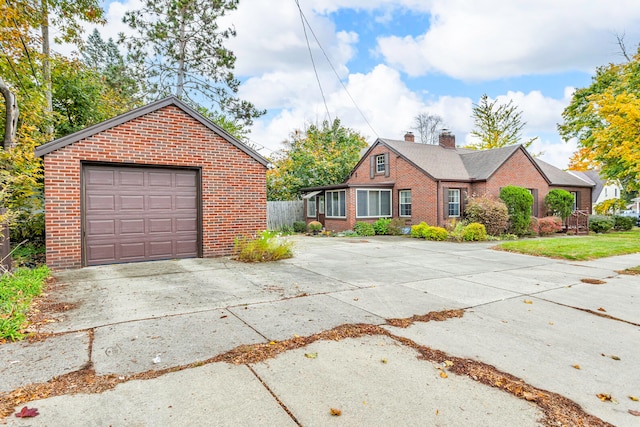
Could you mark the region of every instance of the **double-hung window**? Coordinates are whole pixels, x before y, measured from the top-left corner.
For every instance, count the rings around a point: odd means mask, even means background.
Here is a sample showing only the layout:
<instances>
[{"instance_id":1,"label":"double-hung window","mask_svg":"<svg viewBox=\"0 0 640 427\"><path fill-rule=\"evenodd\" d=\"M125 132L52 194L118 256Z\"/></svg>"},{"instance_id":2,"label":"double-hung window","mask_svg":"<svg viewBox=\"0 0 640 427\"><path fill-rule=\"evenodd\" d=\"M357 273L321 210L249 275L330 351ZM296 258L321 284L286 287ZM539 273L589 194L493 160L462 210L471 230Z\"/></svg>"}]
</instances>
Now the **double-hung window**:
<instances>
[{"instance_id":1,"label":"double-hung window","mask_svg":"<svg viewBox=\"0 0 640 427\"><path fill-rule=\"evenodd\" d=\"M448 189L448 217L460 217L460 189Z\"/></svg>"},{"instance_id":2,"label":"double-hung window","mask_svg":"<svg viewBox=\"0 0 640 427\"><path fill-rule=\"evenodd\" d=\"M366 217L386 217L391 216L391 190L361 190L359 188L356 192L357 203L356 210L356 216L361 218Z\"/></svg>"},{"instance_id":3,"label":"double-hung window","mask_svg":"<svg viewBox=\"0 0 640 427\"><path fill-rule=\"evenodd\" d=\"M385 156L386 155L382 154L381 155L377 155L375 159L376 163L376 173L385 173L385 167L386 169L385 162Z\"/></svg>"},{"instance_id":4,"label":"double-hung window","mask_svg":"<svg viewBox=\"0 0 640 427\"><path fill-rule=\"evenodd\" d=\"M327 218L346 218L346 194L345 190L337 190L335 191L325 191L325 210Z\"/></svg>"},{"instance_id":5,"label":"double-hung window","mask_svg":"<svg viewBox=\"0 0 640 427\"><path fill-rule=\"evenodd\" d=\"M412 208L412 197L411 190L401 190L399 193L399 217L410 217Z\"/></svg>"},{"instance_id":6,"label":"double-hung window","mask_svg":"<svg viewBox=\"0 0 640 427\"><path fill-rule=\"evenodd\" d=\"M578 195L576 191L572 191L570 192L573 198L572 211L576 211L578 207L577 204Z\"/></svg>"}]
</instances>

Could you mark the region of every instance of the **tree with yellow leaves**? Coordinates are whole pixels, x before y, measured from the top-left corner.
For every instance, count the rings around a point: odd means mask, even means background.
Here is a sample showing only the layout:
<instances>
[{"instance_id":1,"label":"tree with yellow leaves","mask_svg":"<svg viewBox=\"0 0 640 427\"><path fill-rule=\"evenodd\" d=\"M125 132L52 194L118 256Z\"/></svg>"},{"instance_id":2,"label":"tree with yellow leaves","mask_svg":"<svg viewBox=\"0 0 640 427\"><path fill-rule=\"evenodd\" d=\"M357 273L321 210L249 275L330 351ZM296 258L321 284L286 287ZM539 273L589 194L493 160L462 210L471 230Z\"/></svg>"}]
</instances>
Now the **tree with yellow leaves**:
<instances>
[{"instance_id":1,"label":"tree with yellow leaves","mask_svg":"<svg viewBox=\"0 0 640 427\"><path fill-rule=\"evenodd\" d=\"M576 137L578 149L571 159L570 168L579 169L589 169L600 168L603 178L620 181L625 191L640 191L640 115L640 51L627 62L620 64L612 64L598 68L590 86L576 91L569 106L563 112L564 122L558 126L561 136L567 141Z\"/></svg>"}]
</instances>

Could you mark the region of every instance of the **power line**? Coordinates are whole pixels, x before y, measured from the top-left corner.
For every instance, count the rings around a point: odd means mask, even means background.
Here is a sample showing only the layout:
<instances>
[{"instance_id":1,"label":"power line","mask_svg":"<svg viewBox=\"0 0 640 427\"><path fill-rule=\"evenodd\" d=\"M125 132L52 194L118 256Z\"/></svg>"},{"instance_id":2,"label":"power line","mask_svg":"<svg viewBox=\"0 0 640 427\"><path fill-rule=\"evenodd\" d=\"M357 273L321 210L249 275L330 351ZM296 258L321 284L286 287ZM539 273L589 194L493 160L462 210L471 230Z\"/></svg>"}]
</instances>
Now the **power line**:
<instances>
[{"instance_id":1,"label":"power line","mask_svg":"<svg viewBox=\"0 0 640 427\"><path fill-rule=\"evenodd\" d=\"M379 136L371 124L350 93L337 71L325 50L322 46L318 38L312 28L306 17L302 11L299 4L299 0L295 0L301 15L301 19L303 19L303 28L305 28L305 22L308 27L316 42L337 78L340 84L359 113L374 134L379 138ZM305 38L307 38L306 28L305 30ZM308 38L307 40L307 46L309 43ZM315 63L314 65L314 72L315 70ZM316 78L317 76L317 70L316 72ZM312 61L313 63L313 56ZM323 98L324 100L324 93ZM325 106L326 108L326 101Z\"/></svg>"},{"instance_id":2,"label":"power line","mask_svg":"<svg viewBox=\"0 0 640 427\"><path fill-rule=\"evenodd\" d=\"M308 37L305 24L306 20L299 4L299 0L295 0L300 13L301 21L309 53L316 78L321 94L328 118L330 123L332 122L325 96L319 77L318 73L313 56ZM313 30L309 27L309 28L313 35Z\"/></svg>"}]
</instances>

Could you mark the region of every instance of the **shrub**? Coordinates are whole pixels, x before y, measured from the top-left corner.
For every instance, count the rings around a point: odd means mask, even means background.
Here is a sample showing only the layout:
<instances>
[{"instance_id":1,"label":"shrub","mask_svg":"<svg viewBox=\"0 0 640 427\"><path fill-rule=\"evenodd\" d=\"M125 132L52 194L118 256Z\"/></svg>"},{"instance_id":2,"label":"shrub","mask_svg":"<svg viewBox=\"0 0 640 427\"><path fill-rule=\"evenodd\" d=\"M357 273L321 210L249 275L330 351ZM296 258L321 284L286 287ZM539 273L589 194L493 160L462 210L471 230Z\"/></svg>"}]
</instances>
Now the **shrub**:
<instances>
[{"instance_id":1,"label":"shrub","mask_svg":"<svg viewBox=\"0 0 640 427\"><path fill-rule=\"evenodd\" d=\"M506 186L501 189L500 193L500 197L505 203L508 209L509 217L509 232L518 235L525 235L529 229L532 205L534 200L532 195L527 189L515 186Z\"/></svg>"},{"instance_id":2,"label":"shrub","mask_svg":"<svg viewBox=\"0 0 640 427\"><path fill-rule=\"evenodd\" d=\"M307 228L306 222L304 221L294 221L293 224L293 228L294 232L298 233L302 233L306 232Z\"/></svg>"},{"instance_id":3,"label":"shrub","mask_svg":"<svg viewBox=\"0 0 640 427\"><path fill-rule=\"evenodd\" d=\"M463 222L457 222L454 227L449 233L451 237L458 241L462 241L463 239L463 235L465 228L465 223Z\"/></svg>"},{"instance_id":4,"label":"shrub","mask_svg":"<svg viewBox=\"0 0 640 427\"><path fill-rule=\"evenodd\" d=\"M556 233L562 230L562 219L556 216L549 216L547 217L543 217L538 220L539 226L539 235L548 235Z\"/></svg>"},{"instance_id":5,"label":"shrub","mask_svg":"<svg viewBox=\"0 0 640 427\"><path fill-rule=\"evenodd\" d=\"M484 225L479 223L471 223L465 227L462 234L462 239L465 241L483 241L487 240L487 234L486 229Z\"/></svg>"},{"instance_id":6,"label":"shrub","mask_svg":"<svg viewBox=\"0 0 640 427\"><path fill-rule=\"evenodd\" d=\"M375 235L375 231L373 225L369 223L362 221L357 221L354 227L354 230L358 235L363 236L371 236Z\"/></svg>"},{"instance_id":7,"label":"shrub","mask_svg":"<svg viewBox=\"0 0 640 427\"><path fill-rule=\"evenodd\" d=\"M385 235L389 234L389 230L388 229L391 222L391 218L380 218L374 222L373 225L374 230L376 235Z\"/></svg>"},{"instance_id":8,"label":"shrub","mask_svg":"<svg viewBox=\"0 0 640 427\"><path fill-rule=\"evenodd\" d=\"M280 228L279 233L285 235L293 234L294 232L294 230L292 226L285 224L283 224Z\"/></svg>"},{"instance_id":9,"label":"shrub","mask_svg":"<svg viewBox=\"0 0 640 427\"><path fill-rule=\"evenodd\" d=\"M611 230L615 223L613 218L607 216L597 215L591 215L589 218L589 230L596 233L605 233Z\"/></svg>"},{"instance_id":10,"label":"shrub","mask_svg":"<svg viewBox=\"0 0 640 427\"><path fill-rule=\"evenodd\" d=\"M540 232L540 226L538 218L531 216L533 217L530 217L529 235L534 236L538 236Z\"/></svg>"},{"instance_id":11,"label":"shrub","mask_svg":"<svg viewBox=\"0 0 640 427\"><path fill-rule=\"evenodd\" d=\"M9 222L10 232L10 241L17 243L24 241L38 245L44 245L45 241L45 219L43 213L38 213L32 214L25 211L21 211Z\"/></svg>"},{"instance_id":12,"label":"shrub","mask_svg":"<svg viewBox=\"0 0 640 427\"><path fill-rule=\"evenodd\" d=\"M308 227L309 231L314 232L318 232L322 230L322 225L320 222L316 221L311 221L308 225Z\"/></svg>"},{"instance_id":13,"label":"shrub","mask_svg":"<svg viewBox=\"0 0 640 427\"><path fill-rule=\"evenodd\" d=\"M423 232L423 237L428 240L439 241L443 241L447 239L449 235L446 229L441 227L431 226L427 226Z\"/></svg>"},{"instance_id":14,"label":"shrub","mask_svg":"<svg viewBox=\"0 0 640 427\"><path fill-rule=\"evenodd\" d=\"M631 230L637 221L635 217L627 216L619 216L617 215L612 217L614 221L613 229L619 231L626 231Z\"/></svg>"},{"instance_id":15,"label":"shrub","mask_svg":"<svg viewBox=\"0 0 640 427\"><path fill-rule=\"evenodd\" d=\"M293 255L292 247L293 243L278 237L277 232L271 231L263 231L253 238L241 237L236 237L234 244L234 258L243 262L261 262L276 261L282 259L291 258Z\"/></svg>"},{"instance_id":16,"label":"shrub","mask_svg":"<svg viewBox=\"0 0 640 427\"><path fill-rule=\"evenodd\" d=\"M411 237L419 238L423 238L424 237L425 229L429 227L425 222L421 222L420 224L411 226L411 230L410 233Z\"/></svg>"},{"instance_id":17,"label":"shrub","mask_svg":"<svg viewBox=\"0 0 640 427\"><path fill-rule=\"evenodd\" d=\"M552 216L559 216L563 221L571 215L574 201L573 195L568 191L561 189L553 189L545 196L544 203L547 211L547 215Z\"/></svg>"},{"instance_id":18,"label":"shrub","mask_svg":"<svg viewBox=\"0 0 640 427\"><path fill-rule=\"evenodd\" d=\"M472 197L468 202L465 212L466 218L469 222L483 224L488 234L497 236L504 232L507 228L509 219L509 213L505 202L489 195Z\"/></svg>"},{"instance_id":19,"label":"shrub","mask_svg":"<svg viewBox=\"0 0 640 427\"><path fill-rule=\"evenodd\" d=\"M399 218L393 218L389 224L387 228L388 234L391 235L400 235L402 234L402 230L405 226L405 221Z\"/></svg>"}]
</instances>

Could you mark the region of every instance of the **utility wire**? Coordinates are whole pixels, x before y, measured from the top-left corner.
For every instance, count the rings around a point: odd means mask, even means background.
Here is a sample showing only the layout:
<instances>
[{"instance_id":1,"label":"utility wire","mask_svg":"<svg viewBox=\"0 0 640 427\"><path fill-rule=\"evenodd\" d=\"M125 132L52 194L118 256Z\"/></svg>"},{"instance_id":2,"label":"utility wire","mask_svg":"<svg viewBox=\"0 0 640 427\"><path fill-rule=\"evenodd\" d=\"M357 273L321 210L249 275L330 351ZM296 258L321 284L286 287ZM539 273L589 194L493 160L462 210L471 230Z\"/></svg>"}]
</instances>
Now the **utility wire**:
<instances>
[{"instance_id":1,"label":"utility wire","mask_svg":"<svg viewBox=\"0 0 640 427\"><path fill-rule=\"evenodd\" d=\"M300 13L301 21L309 53L316 78L321 94L329 122L329 123L333 123L332 122L325 96L319 77L315 62L313 56L307 32L305 23L306 19L299 4L299 0L295 0ZM313 30L309 27L310 30L313 34Z\"/></svg>"},{"instance_id":2,"label":"utility wire","mask_svg":"<svg viewBox=\"0 0 640 427\"><path fill-rule=\"evenodd\" d=\"M379 136L371 124L350 93L326 52L312 28L306 17L302 11L299 4L299 0L295 0L300 12L301 17L304 21L303 23L303 27L308 26L310 31L328 63L336 76L342 87L357 110L363 119L378 139ZM307 37L306 30L305 28L305 37ZM314 71L315 69L315 63L314 65ZM308 45L308 38L307 43ZM317 77L317 71L316 74ZM324 94L323 97L324 100Z\"/></svg>"}]
</instances>

